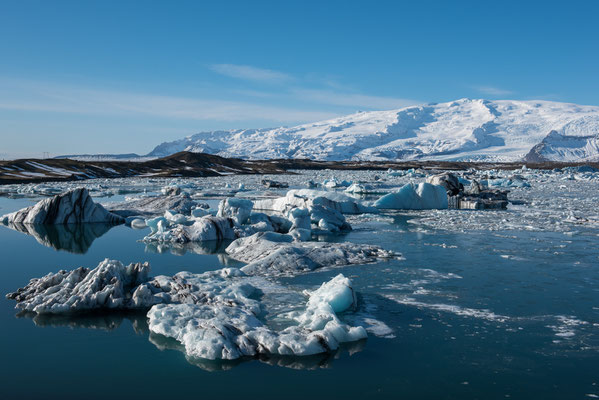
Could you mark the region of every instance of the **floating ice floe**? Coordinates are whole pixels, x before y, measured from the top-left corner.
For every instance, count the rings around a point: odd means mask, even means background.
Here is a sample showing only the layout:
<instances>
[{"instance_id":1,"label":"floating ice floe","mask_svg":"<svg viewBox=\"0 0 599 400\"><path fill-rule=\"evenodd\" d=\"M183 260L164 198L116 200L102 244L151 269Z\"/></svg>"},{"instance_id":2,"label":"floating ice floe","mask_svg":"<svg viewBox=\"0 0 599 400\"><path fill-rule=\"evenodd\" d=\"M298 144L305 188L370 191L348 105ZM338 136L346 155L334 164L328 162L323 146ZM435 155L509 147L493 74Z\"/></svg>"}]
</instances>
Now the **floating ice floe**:
<instances>
[{"instance_id":1,"label":"floating ice floe","mask_svg":"<svg viewBox=\"0 0 599 400\"><path fill-rule=\"evenodd\" d=\"M147 315L151 333L173 338L182 344L188 357L215 360L234 360L245 356L266 355L304 356L334 351L342 343L364 339L367 335L363 327L351 327L342 322L336 314L355 308L357 300L349 279L340 274L313 292L304 292L308 299L304 310L280 314L278 318L287 320L285 329L272 329L259 317L264 314L263 305L259 299L268 290L291 294L290 290L257 278L247 277L241 270L229 268L198 274L182 272L171 277L159 276L152 279L147 276L151 267L145 262L124 266L120 262L106 259L92 270L81 267L70 272L63 271L32 280L27 286L7 295L9 299L17 300L17 309L42 314L70 314L98 310L150 309Z\"/></svg>"},{"instance_id":2,"label":"floating ice floe","mask_svg":"<svg viewBox=\"0 0 599 400\"><path fill-rule=\"evenodd\" d=\"M109 203L105 206L112 212L124 217L133 216L151 216L162 215L165 211L169 210L174 213L189 215L196 203L185 193L175 195L139 198L134 200L118 203Z\"/></svg>"},{"instance_id":3,"label":"floating ice floe","mask_svg":"<svg viewBox=\"0 0 599 400\"><path fill-rule=\"evenodd\" d=\"M162 194L166 196L172 196L181 194L181 189L179 186L175 185L169 185L171 186L166 186L161 189Z\"/></svg>"},{"instance_id":4,"label":"floating ice floe","mask_svg":"<svg viewBox=\"0 0 599 400\"><path fill-rule=\"evenodd\" d=\"M318 195L314 200L292 197L299 200L293 204L287 204L286 198L276 199L269 206L280 206L280 210L276 210L270 214L259 212L252 212L255 204L250 200L235 198L226 198L220 202L216 218L209 215L198 218L193 215L189 217L166 210L164 217L151 218L144 222L153 230L143 241L174 242L182 243L211 240L235 239L244 236L248 236L258 232L267 232L290 233L295 240L306 241L311 239L312 233L319 234L326 234L351 230L351 226L347 222L344 216L338 209L350 209L354 211L363 206L346 196L333 193L333 195L343 202L336 202ZM302 206L308 204L308 209ZM223 223L227 218L229 222Z\"/></svg>"},{"instance_id":5,"label":"floating ice floe","mask_svg":"<svg viewBox=\"0 0 599 400\"><path fill-rule=\"evenodd\" d=\"M230 305L241 304L248 309L259 310L258 301L246 297L254 292L255 288L243 281L231 279L246 275L237 269L226 268L201 274L192 274L188 272L180 272L171 277L161 275L154 278L149 277L150 267L148 263L133 263L125 266L119 261L106 259L93 269L81 267L69 272L62 270L56 273L51 273L41 278L32 279L29 284L6 296L17 301L16 309L43 314L62 314L79 313L85 311L119 309L147 309L156 304L163 303L216 303Z\"/></svg>"},{"instance_id":6,"label":"floating ice floe","mask_svg":"<svg viewBox=\"0 0 599 400\"><path fill-rule=\"evenodd\" d=\"M285 197L273 199L258 200L254 202L254 209L259 210L270 210L285 213L292 208L298 207L303 208L309 208L314 205L318 205L336 210L341 213L346 214L377 213L376 208L362 204L360 201L341 193L308 189L289 190Z\"/></svg>"},{"instance_id":7,"label":"floating ice floe","mask_svg":"<svg viewBox=\"0 0 599 400\"><path fill-rule=\"evenodd\" d=\"M426 176L426 174L420 169L417 170L413 168L406 170L394 170L390 168L387 172L387 175L393 177L404 177L421 178Z\"/></svg>"},{"instance_id":8,"label":"floating ice floe","mask_svg":"<svg viewBox=\"0 0 599 400\"><path fill-rule=\"evenodd\" d=\"M124 219L120 216L107 211L103 206L94 202L89 194L88 190L84 188L78 188L62 194L42 200L34 205L9 214L4 215L0 220L5 224L13 223L18 224L43 224L47 225L58 224L99 223L103 223L120 224L124 223Z\"/></svg>"},{"instance_id":9,"label":"floating ice floe","mask_svg":"<svg viewBox=\"0 0 599 400\"><path fill-rule=\"evenodd\" d=\"M399 209L414 210L437 209L448 209L448 199L446 189L442 186L433 185L429 183L421 183L417 185L409 182L398 191L381 197L374 204L374 206L381 209Z\"/></svg>"},{"instance_id":10,"label":"floating ice floe","mask_svg":"<svg viewBox=\"0 0 599 400\"><path fill-rule=\"evenodd\" d=\"M344 180L340 181L335 178L330 178L332 179L326 179L322 182L322 186L328 188L336 188L349 187L352 183L352 182Z\"/></svg>"},{"instance_id":11,"label":"floating ice floe","mask_svg":"<svg viewBox=\"0 0 599 400\"><path fill-rule=\"evenodd\" d=\"M270 232L258 233L251 236L238 239L230 244L226 250L227 254L234 259L248 264L240 269L248 275L288 276L311 271L325 267L337 267L355 264L365 264L375 262L381 259L387 259L398 256L396 253L384 250L378 246L352 243L304 242L295 242L292 236Z\"/></svg>"},{"instance_id":12,"label":"floating ice floe","mask_svg":"<svg viewBox=\"0 0 599 400\"><path fill-rule=\"evenodd\" d=\"M305 356L333 351L337 349L340 343L355 341L366 338L367 334L363 327L351 327L341 322L336 314L356 306L356 298L351 285L351 281L341 274L311 293L307 293L309 297L304 311L289 314L288 319L296 324L279 331L271 329L258 318L255 310L242 306L232 306L220 304L189 304L159 305L152 307L148 314L150 329L152 333L174 338L184 346L186 355L193 358L230 360L262 354L271 355Z\"/></svg>"},{"instance_id":13,"label":"floating ice floe","mask_svg":"<svg viewBox=\"0 0 599 400\"><path fill-rule=\"evenodd\" d=\"M375 186L363 183L353 183L346 189L345 190L346 193L355 194L378 194L386 192L384 191L383 191L375 187Z\"/></svg>"},{"instance_id":14,"label":"floating ice floe","mask_svg":"<svg viewBox=\"0 0 599 400\"><path fill-rule=\"evenodd\" d=\"M512 187L527 188L531 186L529 182L520 177L512 177L508 178L502 178L483 180L480 183L486 186L493 187L501 187L503 188L508 187Z\"/></svg>"},{"instance_id":15,"label":"floating ice floe","mask_svg":"<svg viewBox=\"0 0 599 400\"><path fill-rule=\"evenodd\" d=\"M146 220L146 224L151 227L152 232L143 239L144 242L172 242L181 243L222 240L233 240L239 237L242 233L233 219L220 217L206 216L201 218L195 219L191 225L177 224L173 227L170 227L166 219L162 217Z\"/></svg>"}]
</instances>

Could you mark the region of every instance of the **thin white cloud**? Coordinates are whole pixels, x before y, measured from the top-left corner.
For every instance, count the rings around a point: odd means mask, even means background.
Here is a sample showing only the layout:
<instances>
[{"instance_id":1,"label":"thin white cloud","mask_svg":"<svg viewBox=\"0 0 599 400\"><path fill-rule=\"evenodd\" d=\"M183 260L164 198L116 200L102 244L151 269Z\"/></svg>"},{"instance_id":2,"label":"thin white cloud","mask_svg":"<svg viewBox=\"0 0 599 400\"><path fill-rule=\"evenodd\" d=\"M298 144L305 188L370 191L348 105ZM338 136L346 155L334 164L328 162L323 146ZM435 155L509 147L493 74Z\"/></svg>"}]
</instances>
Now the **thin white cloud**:
<instances>
[{"instance_id":1,"label":"thin white cloud","mask_svg":"<svg viewBox=\"0 0 599 400\"><path fill-rule=\"evenodd\" d=\"M300 79L282 72L245 65L223 64L214 64L210 68L214 71L226 76L252 81L259 81L285 85L276 93L271 92L237 89L238 93L258 98L274 98L333 106L348 107L373 110L380 109L391 109L403 107L421 103L411 99L368 95L359 93L355 90L329 77L325 79L310 75ZM318 85L321 88L309 88Z\"/></svg>"},{"instance_id":2,"label":"thin white cloud","mask_svg":"<svg viewBox=\"0 0 599 400\"><path fill-rule=\"evenodd\" d=\"M145 115L155 117L178 119L216 121L250 121L261 120L279 123L310 122L335 117L336 113L318 110L297 108L264 104L253 102L218 100L210 98L191 98L150 94L110 91L55 85L36 82L20 82L20 85L11 82L12 90L0 90L0 109L11 110L101 115Z\"/></svg>"},{"instance_id":3,"label":"thin white cloud","mask_svg":"<svg viewBox=\"0 0 599 400\"><path fill-rule=\"evenodd\" d=\"M502 89L496 87L490 86L486 86L482 85L484 86L474 86L473 88L479 92L487 95L498 96L504 96L513 94L513 92L508 90Z\"/></svg>"},{"instance_id":4,"label":"thin white cloud","mask_svg":"<svg viewBox=\"0 0 599 400\"><path fill-rule=\"evenodd\" d=\"M246 65L224 64L214 64L210 66L213 71L223 75L239 79L245 80L279 84L282 83L287 83L293 81L294 77L288 74L274 70L254 67Z\"/></svg>"}]
</instances>

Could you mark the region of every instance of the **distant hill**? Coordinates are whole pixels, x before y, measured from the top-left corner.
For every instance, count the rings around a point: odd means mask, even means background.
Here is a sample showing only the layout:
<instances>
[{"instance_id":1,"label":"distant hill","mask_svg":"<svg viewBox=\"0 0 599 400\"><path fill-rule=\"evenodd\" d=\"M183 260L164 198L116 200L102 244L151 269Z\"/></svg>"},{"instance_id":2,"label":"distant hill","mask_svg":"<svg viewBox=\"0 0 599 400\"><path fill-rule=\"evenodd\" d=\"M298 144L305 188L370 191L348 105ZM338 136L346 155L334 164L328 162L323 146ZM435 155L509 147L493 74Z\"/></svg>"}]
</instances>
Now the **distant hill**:
<instances>
[{"instance_id":1,"label":"distant hill","mask_svg":"<svg viewBox=\"0 0 599 400\"><path fill-rule=\"evenodd\" d=\"M123 161L130 160L138 160L143 157L135 153L128 153L126 154L91 154L69 155L62 155L53 158L58 159L69 159L87 161L110 161L119 160Z\"/></svg>"}]
</instances>

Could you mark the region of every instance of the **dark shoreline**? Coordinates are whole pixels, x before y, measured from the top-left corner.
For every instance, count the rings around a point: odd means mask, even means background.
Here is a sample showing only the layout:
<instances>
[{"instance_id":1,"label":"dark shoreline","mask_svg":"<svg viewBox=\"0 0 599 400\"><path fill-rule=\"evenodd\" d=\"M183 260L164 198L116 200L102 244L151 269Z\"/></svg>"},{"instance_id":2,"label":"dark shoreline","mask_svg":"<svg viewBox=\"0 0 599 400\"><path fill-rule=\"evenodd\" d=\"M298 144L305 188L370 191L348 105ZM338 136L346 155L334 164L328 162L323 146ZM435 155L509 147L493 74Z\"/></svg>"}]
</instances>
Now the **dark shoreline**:
<instances>
[{"instance_id":1,"label":"dark shoreline","mask_svg":"<svg viewBox=\"0 0 599 400\"><path fill-rule=\"evenodd\" d=\"M302 159L248 160L221 157L202 153L181 152L163 158L140 162L130 161L80 161L68 159L23 159L8 161L0 161L0 185L5 184L61 182L100 178L149 177L161 178L168 177L200 177L221 176L229 174L280 174L289 173L293 170L386 170L390 169L404 170L412 168L419 168L429 170L465 170L471 168L486 170L492 169L515 170L525 166L531 169L551 169L587 165L599 169L599 162L575 163L553 162L515 162L507 163L485 162L425 161L321 161Z\"/></svg>"}]
</instances>

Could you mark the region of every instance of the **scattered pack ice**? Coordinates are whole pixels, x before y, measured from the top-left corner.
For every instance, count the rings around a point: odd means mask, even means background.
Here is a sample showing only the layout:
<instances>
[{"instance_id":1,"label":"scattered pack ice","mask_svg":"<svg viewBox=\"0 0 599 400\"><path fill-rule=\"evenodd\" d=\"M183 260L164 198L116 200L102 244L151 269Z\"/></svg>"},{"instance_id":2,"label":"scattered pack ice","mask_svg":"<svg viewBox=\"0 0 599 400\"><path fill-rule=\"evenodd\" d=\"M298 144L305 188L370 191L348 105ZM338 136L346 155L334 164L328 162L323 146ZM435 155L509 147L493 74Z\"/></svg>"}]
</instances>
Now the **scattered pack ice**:
<instances>
[{"instance_id":1,"label":"scattered pack ice","mask_svg":"<svg viewBox=\"0 0 599 400\"><path fill-rule=\"evenodd\" d=\"M308 189L301 189L299 190L291 190L287 192L286 196L275 199L258 200L254 202L254 209L259 210L267 210L276 211L284 213L293 207L308 208L317 205L333 209L343 214L357 214L373 212L379 212L374 208L363 204L358 200L340 193L332 191L323 191Z\"/></svg>"}]
</instances>

